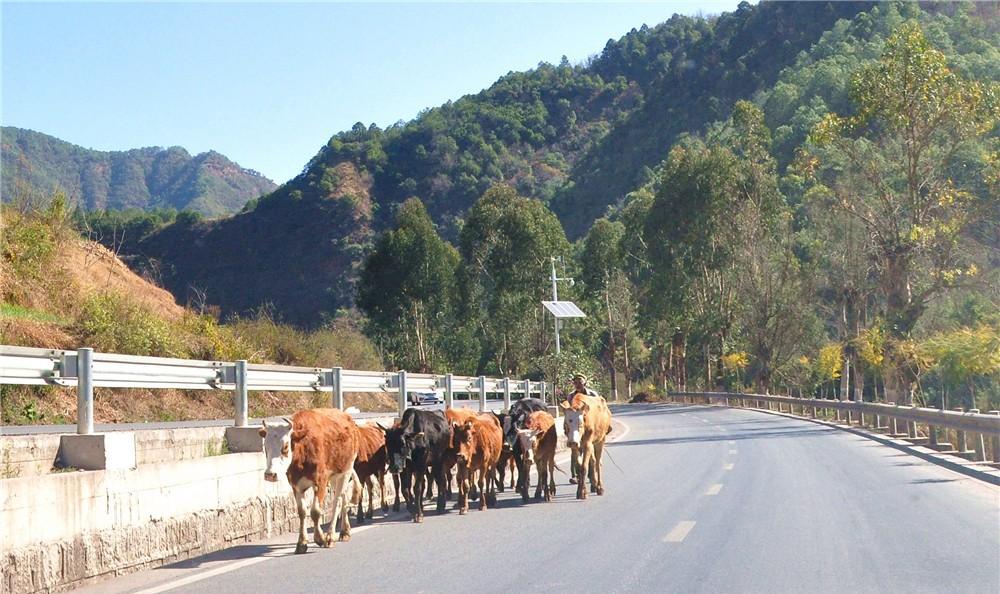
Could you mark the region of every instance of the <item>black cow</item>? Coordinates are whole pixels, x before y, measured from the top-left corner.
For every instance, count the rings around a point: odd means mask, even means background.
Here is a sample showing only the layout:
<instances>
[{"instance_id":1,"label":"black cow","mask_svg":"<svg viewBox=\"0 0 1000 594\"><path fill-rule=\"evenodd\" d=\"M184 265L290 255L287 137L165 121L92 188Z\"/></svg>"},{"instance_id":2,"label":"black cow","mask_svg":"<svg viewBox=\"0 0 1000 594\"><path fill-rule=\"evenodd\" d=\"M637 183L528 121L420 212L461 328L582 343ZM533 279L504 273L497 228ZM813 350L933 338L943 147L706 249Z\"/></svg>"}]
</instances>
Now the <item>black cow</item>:
<instances>
[{"instance_id":1,"label":"black cow","mask_svg":"<svg viewBox=\"0 0 1000 594\"><path fill-rule=\"evenodd\" d=\"M502 424L505 447L509 447L516 463L518 472L516 489L520 491L523 487L524 468L522 463L523 455L520 442L517 438L517 430L522 429L530 414L535 411L547 411L547 405L539 398L523 398L513 403Z\"/></svg>"},{"instance_id":2,"label":"black cow","mask_svg":"<svg viewBox=\"0 0 1000 594\"><path fill-rule=\"evenodd\" d=\"M423 522L423 504L425 493L425 482L429 471L437 485L437 512L445 511L447 458L451 439L451 429L443 414L439 412L424 411L410 408L405 411L399 424L401 444L396 444L405 463L403 470L403 481L404 491L409 488L412 476L413 490L412 499L407 502L413 521L419 523ZM390 456L395 460L400 460L394 456Z\"/></svg>"}]
</instances>

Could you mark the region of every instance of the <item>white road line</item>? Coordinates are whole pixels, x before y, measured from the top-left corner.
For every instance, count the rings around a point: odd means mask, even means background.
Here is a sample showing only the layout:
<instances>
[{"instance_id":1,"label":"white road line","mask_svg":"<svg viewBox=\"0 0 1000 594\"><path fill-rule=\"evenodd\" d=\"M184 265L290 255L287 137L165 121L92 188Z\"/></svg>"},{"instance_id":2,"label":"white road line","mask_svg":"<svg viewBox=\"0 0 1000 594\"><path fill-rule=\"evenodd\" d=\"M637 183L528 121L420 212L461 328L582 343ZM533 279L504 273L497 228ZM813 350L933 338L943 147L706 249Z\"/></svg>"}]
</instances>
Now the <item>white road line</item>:
<instances>
[{"instance_id":1,"label":"white road line","mask_svg":"<svg viewBox=\"0 0 1000 594\"><path fill-rule=\"evenodd\" d=\"M185 586L219 575L227 573L265 561L288 554L294 554L295 545L290 545L273 550L263 556L246 559L228 564L169 582L161 585L137 591L131 594L156 594ZM374 524L351 529L352 536L360 532L376 527Z\"/></svg>"},{"instance_id":2,"label":"white road line","mask_svg":"<svg viewBox=\"0 0 1000 594\"><path fill-rule=\"evenodd\" d=\"M728 446L729 445L735 445L735 440L731 440L727 441Z\"/></svg>"},{"instance_id":3,"label":"white road line","mask_svg":"<svg viewBox=\"0 0 1000 594\"><path fill-rule=\"evenodd\" d=\"M696 521L680 521L662 540L662 542L682 542L695 525Z\"/></svg>"},{"instance_id":4,"label":"white road line","mask_svg":"<svg viewBox=\"0 0 1000 594\"><path fill-rule=\"evenodd\" d=\"M711 496L712 495L717 495L721 490L723 486L722 484L712 484L706 492L705 495Z\"/></svg>"},{"instance_id":5,"label":"white road line","mask_svg":"<svg viewBox=\"0 0 1000 594\"><path fill-rule=\"evenodd\" d=\"M734 468L734 464L732 463L728 463L724 465L724 470L731 470Z\"/></svg>"},{"instance_id":6,"label":"white road line","mask_svg":"<svg viewBox=\"0 0 1000 594\"><path fill-rule=\"evenodd\" d=\"M737 454L738 452L738 450L734 449L730 449L728 453L731 454Z\"/></svg>"}]
</instances>

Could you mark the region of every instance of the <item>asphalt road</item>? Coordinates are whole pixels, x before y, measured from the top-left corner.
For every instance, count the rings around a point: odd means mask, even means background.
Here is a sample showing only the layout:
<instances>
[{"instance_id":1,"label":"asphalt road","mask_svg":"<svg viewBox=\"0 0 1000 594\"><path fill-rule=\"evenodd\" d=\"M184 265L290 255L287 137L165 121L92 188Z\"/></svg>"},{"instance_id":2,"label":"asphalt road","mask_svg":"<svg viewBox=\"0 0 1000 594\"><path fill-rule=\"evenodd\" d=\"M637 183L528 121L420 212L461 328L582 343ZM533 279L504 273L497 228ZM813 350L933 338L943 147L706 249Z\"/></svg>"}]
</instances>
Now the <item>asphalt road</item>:
<instances>
[{"instance_id":1,"label":"asphalt road","mask_svg":"<svg viewBox=\"0 0 1000 594\"><path fill-rule=\"evenodd\" d=\"M293 556L294 534L95 585L80 592L105 594L174 592L217 594L256 592L306 593L327 592L676 592L680 593L951 592L986 594L1000 591L1000 490L863 438L809 422L743 410L673 405L631 405L614 408L615 416L628 427L616 426L605 467L607 495L577 502L565 476L557 474L556 501L523 505L510 491L502 495L497 509L460 516L452 510L440 517L431 512L419 526L400 513L355 530L352 542Z\"/></svg>"}]
</instances>

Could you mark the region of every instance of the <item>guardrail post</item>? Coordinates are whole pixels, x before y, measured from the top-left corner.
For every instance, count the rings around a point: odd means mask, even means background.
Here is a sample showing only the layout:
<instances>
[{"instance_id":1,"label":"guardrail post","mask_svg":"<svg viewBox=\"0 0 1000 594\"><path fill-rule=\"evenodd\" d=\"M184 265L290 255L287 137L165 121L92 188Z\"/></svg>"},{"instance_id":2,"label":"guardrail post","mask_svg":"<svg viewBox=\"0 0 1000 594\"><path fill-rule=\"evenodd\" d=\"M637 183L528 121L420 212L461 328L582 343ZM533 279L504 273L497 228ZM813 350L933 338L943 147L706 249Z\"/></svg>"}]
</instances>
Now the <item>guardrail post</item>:
<instances>
[{"instance_id":1,"label":"guardrail post","mask_svg":"<svg viewBox=\"0 0 1000 594\"><path fill-rule=\"evenodd\" d=\"M408 404L408 398L406 374L405 370L398 371L398 400L397 404L400 417L404 414Z\"/></svg>"},{"instance_id":2,"label":"guardrail post","mask_svg":"<svg viewBox=\"0 0 1000 594\"><path fill-rule=\"evenodd\" d=\"M540 393L539 398L548 406L548 402L546 399L546 384L543 379L539 384L540 388ZM997 412L1000 413L1000 411Z\"/></svg>"},{"instance_id":3,"label":"guardrail post","mask_svg":"<svg viewBox=\"0 0 1000 594\"><path fill-rule=\"evenodd\" d=\"M445 406L447 410L453 408L453 374L449 373L445 375Z\"/></svg>"},{"instance_id":4,"label":"guardrail post","mask_svg":"<svg viewBox=\"0 0 1000 594\"><path fill-rule=\"evenodd\" d=\"M1000 463L1000 435L994 434L991 438L992 443L992 447L993 463ZM1000 416L1000 410L991 410L988 414Z\"/></svg>"},{"instance_id":5,"label":"guardrail post","mask_svg":"<svg viewBox=\"0 0 1000 594\"><path fill-rule=\"evenodd\" d=\"M235 362L235 390L234 394L235 406L235 414L234 423L236 427L243 427L247 426L248 420L248 401L247 378L247 360L239 360Z\"/></svg>"},{"instance_id":6,"label":"guardrail post","mask_svg":"<svg viewBox=\"0 0 1000 594\"><path fill-rule=\"evenodd\" d=\"M968 451L967 444L966 436L966 432L961 430L956 430L956 448L960 455L964 455ZM966 412L960 407L956 407L954 410L957 412Z\"/></svg>"},{"instance_id":7,"label":"guardrail post","mask_svg":"<svg viewBox=\"0 0 1000 594\"><path fill-rule=\"evenodd\" d=\"M94 433L93 408L93 348L81 348L77 350L78 402L78 424L77 433L81 435L88 435Z\"/></svg>"},{"instance_id":8,"label":"guardrail post","mask_svg":"<svg viewBox=\"0 0 1000 594\"><path fill-rule=\"evenodd\" d=\"M341 367L334 367L332 371L333 380L332 405L335 408L343 410L344 408L344 398L342 376L343 371Z\"/></svg>"},{"instance_id":9,"label":"guardrail post","mask_svg":"<svg viewBox=\"0 0 1000 594\"><path fill-rule=\"evenodd\" d=\"M976 452L975 457L975 461L987 461L985 443L983 433L976 433L973 438L973 448ZM976 414L980 414L980 409L974 408L969 410L970 413Z\"/></svg>"},{"instance_id":10,"label":"guardrail post","mask_svg":"<svg viewBox=\"0 0 1000 594\"><path fill-rule=\"evenodd\" d=\"M928 423L928 435L929 441L928 445L933 449L936 449L938 445L937 432L937 427L934 425Z\"/></svg>"},{"instance_id":11,"label":"guardrail post","mask_svg":"<svg viewBox=\"0 0 1000 594\"><path fill-rule=\"evenodd\" d=\"M481 413L486 411L486 376L479 376L479 409Z\"/></svg>"},{"instance_id":12,"label":"guardrail post","mask_svg":"<svg viewBox=\"0 0 1000 594\"><path fill-rule=\"evenodd\" d=\"M510 380L506 376L503 380L503 411L505 412L509 411L511 402Z\"/></svg>"},{"instance_id":13,"label":"guardrail post","mask_svg":"<svg viewBox=\"0 0 1000 594\"><path fill-rule=\"evenodd\" d=\"M524 380L524 398L530 398L531 396L531 384L530 380Z\"/></svg>"}]
</instances>

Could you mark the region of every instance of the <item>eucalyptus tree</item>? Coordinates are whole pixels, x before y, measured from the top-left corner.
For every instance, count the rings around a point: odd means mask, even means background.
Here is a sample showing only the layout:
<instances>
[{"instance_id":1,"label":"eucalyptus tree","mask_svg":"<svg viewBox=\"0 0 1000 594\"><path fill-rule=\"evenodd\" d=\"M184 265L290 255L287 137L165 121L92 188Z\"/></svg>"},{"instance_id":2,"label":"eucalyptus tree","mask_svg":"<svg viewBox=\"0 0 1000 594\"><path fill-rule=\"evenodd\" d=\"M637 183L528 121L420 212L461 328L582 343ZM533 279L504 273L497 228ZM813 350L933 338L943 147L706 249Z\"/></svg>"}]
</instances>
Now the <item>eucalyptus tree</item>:
<instances>
[{"instance_id":1,"label":"eucalyptus tree","mask_svg":"<svg viewBox=\"0 0 1000 594\"><path fill-rule=\"evenodd\" d=\"M916 377L904 346L930 301L947 290L974 280L985 263L976 261L964 247L974 238L968 231L978 219L994 220L1000 203L995 181L999 164L995 131L1000 114L1000 83L966 80L951 70L944 55L930 45L918 23L905 23L887 40L881 58L860 68L853 76L850 90L855 115L828 114L813 130L810 139L816 149L802 159L818 185L816 192L826 194L827 204L858 220L869 237L868 256L872 259L883 305L886 331L883 368L887 401L911 403Z\"/></svg>"},{"instance_id":2,"label":"eucalyptus tree","mask_svg":"<svg viewBox=\"0 0 1000 594\"><path fill-rule=\"evenodd\" d=\"M453 326L457 287L456 274L459 263L458 251L439 236L421 200L412 197L400 206L394 227L383 234L364 263L360 275L357 299L358 307L367 315L367 332L380 346L387 361L395 367L427 372L451 363L448 346Z\"/></svg>"},{"instance_id":3,"label":"eucalyptus tree","mask_svg":"<svg viewBox=\"0 0 1000 594\"><path fill-rule=\"evenodd\" d=\"M510 186L497 185L486 191L469 212L460 235L460 249L463 262L460 277L464 321L473 327L481 352L476 372L494 372L506 375L516 375L525 371L550 346L540 302L551 298L549 277L550 257L569 256L570 246L559 220L540 201L519 196Z\"/></svg>"}]
</instances>

